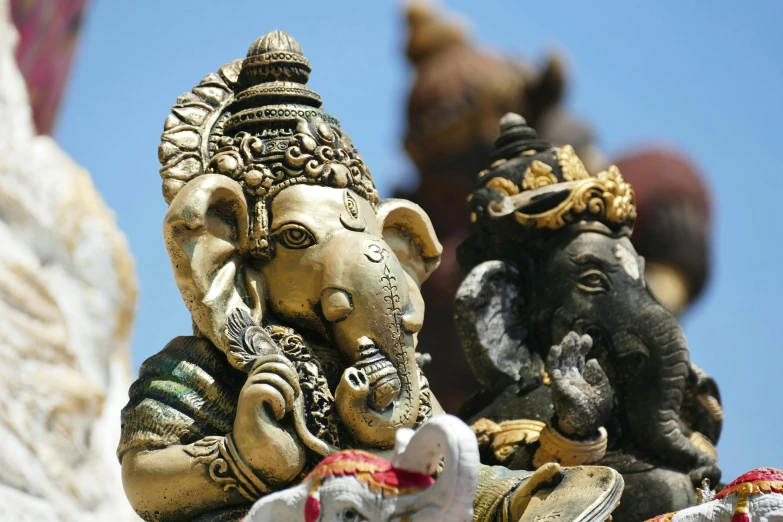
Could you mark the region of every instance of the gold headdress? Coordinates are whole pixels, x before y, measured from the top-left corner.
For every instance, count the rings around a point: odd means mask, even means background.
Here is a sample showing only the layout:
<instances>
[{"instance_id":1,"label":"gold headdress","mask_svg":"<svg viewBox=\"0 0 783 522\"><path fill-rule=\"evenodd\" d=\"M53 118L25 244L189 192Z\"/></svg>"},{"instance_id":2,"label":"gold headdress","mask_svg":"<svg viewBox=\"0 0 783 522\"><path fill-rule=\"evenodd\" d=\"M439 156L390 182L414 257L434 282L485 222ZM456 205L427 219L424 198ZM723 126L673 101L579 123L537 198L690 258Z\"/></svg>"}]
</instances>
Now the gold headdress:
<instances>
[{"instance_id":1,"label":"gold headdress","mask_svg":"<svg viewBox=\"0 0 783 522\"><path fill-rule=\"evenodd\" d=\"M636 215L634 193L630 185L624 181L618 167L612 166L594 176L589 174L571 146L556 148L537 138L535 131L529 127L521 116L510 113L501 119L501 135L496 142L490 168L479 173L479 187L472 196L471 202L473 222L485 216L493 220L513 215L516 223L535 235L536 231L557 230L577 221L600 222L611 230L630 234ZM527 235L517 233L523 240Z\"/></svg>"},{"instance_id":2,"label":"gold headdress","mask_svg":"<svg viewBox=\"0 0 783 522\"><path fill-rule=\"evenodd\" d=\"M273 31L256 40L250 47L245 60L236 60L221 67L218 73L209 74L190 92L179 97L165 123L159 151L164 197L169 204L185 184L196 176L207 173L223 174L237 181L244 189L251 211L251 254L262 258L268 255L266 204L282 189L293 184L306 183L352 189L375 206L379 199L370 172L347 135L340 130L339 121L321 108L321 97L305 85L312 70L298 43L283 31Z\"/></svg>"}]
</instances>

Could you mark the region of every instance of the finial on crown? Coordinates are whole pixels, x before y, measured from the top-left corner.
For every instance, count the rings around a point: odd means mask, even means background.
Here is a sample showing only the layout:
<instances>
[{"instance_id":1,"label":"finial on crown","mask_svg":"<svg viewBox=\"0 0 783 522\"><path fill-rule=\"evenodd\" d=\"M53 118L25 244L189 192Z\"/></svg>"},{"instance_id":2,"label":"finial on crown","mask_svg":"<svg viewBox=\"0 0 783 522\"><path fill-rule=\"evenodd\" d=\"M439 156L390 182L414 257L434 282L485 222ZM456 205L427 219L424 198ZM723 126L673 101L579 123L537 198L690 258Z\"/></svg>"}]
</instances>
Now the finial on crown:
<instances>
[{"instance_id":1,"label":"finial on crown","mask_svg":"<svg viewBox=\"0 0 783 522\"><path fill-rule=\"evenodd\" d=\"M250 46L247 56L242 62L239 77L240 86L245 88L237 92L230 107L231 115L225 122L225 129L232 132L277 122L293 121L300 117L310 118L319 117L331 125L339 128L339 121L321 109L322 100L320 95L305 85L312 69L299 44L295 39L283 31L275 30L259 38Z\"/></svg>"},{"instance_id":2,"label":"finial on crown","mask_svg":"<svg viewBox=\"0 0 783 522\"><path fill-rule=\"evenodd\" d=\"M509 112L504 115L500 120L500 135L495 141L493 150L490 155L490 163L500 159L508 159L521 153L527 150L541 151L553 147L546 141L538 138L538 135L534 128L529 127L526 121L521 115Z\"/></svg>"},{"instance_id":3,"label":"finial on crown","mask_svg":"<svg viewBox=\"0 0 783 522\"><path fill-rule=\"evenodd\" d=\"M501 135L505 134L515 128L520 127L527 127L527 122L521 115L514 113L508 112L499 120ZM535 135L535 130L530 129Z\"/></svg>"},{"instance_id":4,"label":"finial on crown","mask_svg":"<svg viewBox=\"0 0 783 522\"><path fill-rule=\"evenodd\" d=\"M306 84L309 78L309 74L312 70L310 63L304 55L301 47L295 39L283 31L275 30L257 39L249 48L247 55L242 64L242 80L247 85L256 85L267 82L285 80L302 84Z\"/></svg>"}]
</instances>

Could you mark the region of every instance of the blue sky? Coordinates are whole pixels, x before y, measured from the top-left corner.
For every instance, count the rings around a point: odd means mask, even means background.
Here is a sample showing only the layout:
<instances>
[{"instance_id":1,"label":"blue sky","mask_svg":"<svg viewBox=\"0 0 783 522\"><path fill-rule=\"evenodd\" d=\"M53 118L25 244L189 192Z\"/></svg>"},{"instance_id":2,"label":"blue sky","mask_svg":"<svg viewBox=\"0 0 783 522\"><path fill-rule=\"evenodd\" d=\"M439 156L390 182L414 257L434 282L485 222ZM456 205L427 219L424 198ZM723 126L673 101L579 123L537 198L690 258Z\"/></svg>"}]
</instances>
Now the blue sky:
<instances>
[{"instance_id":1,"label":"blue sky","mask_svg":"<svg viewBox=\"0 0 783 522\"><path fill-rule=\"evenodd\" d=\"M780 332L783 288L780 207L783 203L783 68L779 57L783 51L783 1L754 2L661 0L657 2L449 0L444 5L472 20L476 37L485 45L539 61L548 49L565 52L573 80L567 101L575 112L593 122L602 146L611 157L642 144L666 143L688 152L710 178L716 202L713 279L705 296L684 320L693 360L718 379L723 395L726 419L719 449L725 480L762 465L783 468L783 337ZM133 344L135 365L162 348L174 336L190 333L190 319L175 286L160 232L166 206L161 196L157 149L163 122L176 98L225 62L243 56L253 39L277 27L298 39L314 68L309 84L323 96L326 108L338 117L372 170L383 196L413 172L402 150L403 106L411 78L404 56L405 33L400 2L355 0L324 2L300 0L290 9L283 2L178 0L125 2L93 0L55 135L63 146L90 173L129 239L136 260L141 289Z\"/></svg>"}]
</instances>

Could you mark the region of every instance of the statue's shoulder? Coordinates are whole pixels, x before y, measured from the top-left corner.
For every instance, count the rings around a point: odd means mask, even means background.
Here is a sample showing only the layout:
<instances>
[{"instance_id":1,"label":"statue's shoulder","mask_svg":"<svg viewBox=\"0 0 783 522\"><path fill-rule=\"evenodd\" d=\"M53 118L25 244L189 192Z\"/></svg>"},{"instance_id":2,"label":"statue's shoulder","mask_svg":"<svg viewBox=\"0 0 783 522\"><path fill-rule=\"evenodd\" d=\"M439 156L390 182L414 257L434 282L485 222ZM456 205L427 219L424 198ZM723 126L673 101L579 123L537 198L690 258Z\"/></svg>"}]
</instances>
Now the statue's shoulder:
<instances>
[{"instance_id":1,"label":"statue's shoulder","mask_svg":"<svg viewBox=\"0 0 783 522\"><path fill-rule=\"evenodd\" d=\"M192 336L181 336L172 340L158 353L147 359L141 366L138 379L133 383L129 391L129 402L122 411L122 433L118 453L119 458L128 449L142 447L146 449L166 447L175 444L187 444L211 435L223 435L232 429L239 392L245 381L244 375L230 366L224 354L205 338Z\"/></svg>"},{"instance_id":2,"label":"statue's shoulder","mask_svg":"<svg viewBox=\"0 0 783 522\"><path fill-rule=\"evenodd\" d=\"M210 374L226 372L230 367L225 354L215 347L208 339L198 336L180 336L171 340L161 351L145 360L140 367L138 382L156 376L171 376L176 378L184 373L188 375L187 370L197 369Z\"/></svg>"}]
</instances>

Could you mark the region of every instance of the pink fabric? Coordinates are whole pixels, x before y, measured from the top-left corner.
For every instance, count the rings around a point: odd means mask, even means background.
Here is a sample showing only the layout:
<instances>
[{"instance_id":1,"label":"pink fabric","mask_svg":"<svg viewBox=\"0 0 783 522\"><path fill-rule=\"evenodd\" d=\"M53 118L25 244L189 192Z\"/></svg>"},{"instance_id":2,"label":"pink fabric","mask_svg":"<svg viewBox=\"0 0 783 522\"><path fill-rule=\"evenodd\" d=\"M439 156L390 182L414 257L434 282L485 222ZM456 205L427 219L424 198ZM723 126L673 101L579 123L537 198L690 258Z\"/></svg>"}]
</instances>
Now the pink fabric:
<instances>
[{"instance_id":1,"label":"pink fabric","mask_svg":"<svg viewBox=\"0 0 783 522\"><path fill-rule=\"evenodd\" d=\"M26 82L33 110L34 122L39 133L47 135L51 132L70 69L75 44L80 28L87 0L11 0L11 15L20 37L16 52L17 62Z\"/></svg>"}]
</instances>

